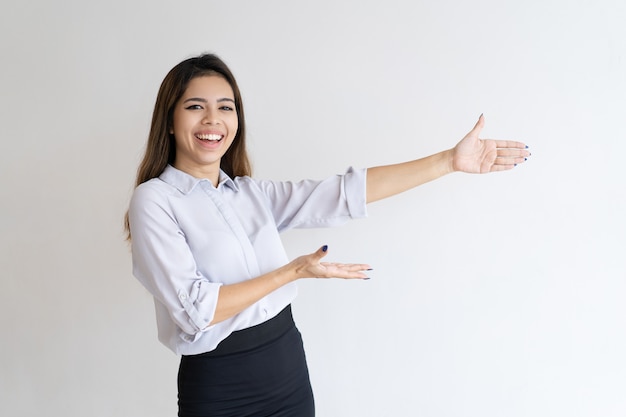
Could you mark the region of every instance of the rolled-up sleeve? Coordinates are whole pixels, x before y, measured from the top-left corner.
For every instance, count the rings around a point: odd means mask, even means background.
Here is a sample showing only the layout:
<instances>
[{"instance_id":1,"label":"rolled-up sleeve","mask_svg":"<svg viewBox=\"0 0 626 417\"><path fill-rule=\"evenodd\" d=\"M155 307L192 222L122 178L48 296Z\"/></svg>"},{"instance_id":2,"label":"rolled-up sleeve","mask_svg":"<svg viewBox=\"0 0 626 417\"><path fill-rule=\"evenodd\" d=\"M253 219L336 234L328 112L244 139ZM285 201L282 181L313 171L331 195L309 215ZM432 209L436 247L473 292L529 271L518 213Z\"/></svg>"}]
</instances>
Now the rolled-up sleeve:
<instances>
[{"instance_id":1,"label":"rolled-up sleeve","mask_svg":"<svg viewBox=\"0 0 626 417\"><path fill-rule=\"evenodd\" d=\"M258 181L258 185L267 196L270 205L279 231L295 228L331 227L340 225L351 219L367 217L366 200L366 170L350 168L343 174L333 176L321 181L311 180L305 180L298 182L286 182Z\"/></svg>"},{"instance_id":2,"label":"rolled-up sleeve","mask_svg":"<svg viewBox=\"0 0 626 417\"><path fill-rule=\"evenodd\" d=\"M204 331L208 330L215 313L221 283L210 282L208 278L201 274L191 251L168 203L168 196L154 190L148 186L141 186L136 189L130 204L129 215L132 243L133 274L154 297L158 307L165 309L180 331L178 336L188 342L196 341Z\"/></svg>"},{"instance_id":3,"label":"rolled-up sleeve","mask_svg":"<svg viewBox=\"0 0 626 417\"><path fill-rule=\"evenodd\" d=\"M345 196L351 218L355 219L367 217L366 183L367 169L355 169L351 167L343 176L343 184L345 191Z\"/></svg>"}]
</instances>

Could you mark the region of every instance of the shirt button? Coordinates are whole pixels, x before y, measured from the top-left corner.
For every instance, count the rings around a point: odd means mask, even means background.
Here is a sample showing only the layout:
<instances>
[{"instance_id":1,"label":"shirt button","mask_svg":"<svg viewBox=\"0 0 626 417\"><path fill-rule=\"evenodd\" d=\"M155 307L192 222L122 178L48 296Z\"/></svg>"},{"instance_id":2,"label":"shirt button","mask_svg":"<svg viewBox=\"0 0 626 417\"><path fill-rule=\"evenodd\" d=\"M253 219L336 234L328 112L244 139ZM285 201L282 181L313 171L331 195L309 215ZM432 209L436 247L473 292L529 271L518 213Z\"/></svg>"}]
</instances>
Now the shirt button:
<instances>
[{"instance_id":1,"label":"shirt button","mask_svg":"<svg viewBox=\"0 0 626 417\"><path fill-rule=\"evenodd\" d=\"M187 298L186 294L180 294L179 297L181 300L186 300Z\"/></svg>"}]
</instances>

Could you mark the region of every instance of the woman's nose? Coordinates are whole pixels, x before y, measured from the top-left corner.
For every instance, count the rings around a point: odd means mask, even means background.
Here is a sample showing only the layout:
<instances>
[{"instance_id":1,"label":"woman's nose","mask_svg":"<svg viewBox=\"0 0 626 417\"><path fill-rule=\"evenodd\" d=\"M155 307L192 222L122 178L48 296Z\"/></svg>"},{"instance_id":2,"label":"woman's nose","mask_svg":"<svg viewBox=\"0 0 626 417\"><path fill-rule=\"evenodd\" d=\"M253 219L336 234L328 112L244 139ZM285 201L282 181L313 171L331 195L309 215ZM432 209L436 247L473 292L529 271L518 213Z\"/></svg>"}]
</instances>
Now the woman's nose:
<instances>
[{"instance_id":1,"label":"woman's nose","mask_svg":"<svg viewBox=\"0 0 626 417\"><path fill-rule=\"evenodd\" d=\"M218 124L219 120L216 112L210 109L208 109L205 113L203 120L204 125L205 124Z\"/></svg>"}]
</instances>

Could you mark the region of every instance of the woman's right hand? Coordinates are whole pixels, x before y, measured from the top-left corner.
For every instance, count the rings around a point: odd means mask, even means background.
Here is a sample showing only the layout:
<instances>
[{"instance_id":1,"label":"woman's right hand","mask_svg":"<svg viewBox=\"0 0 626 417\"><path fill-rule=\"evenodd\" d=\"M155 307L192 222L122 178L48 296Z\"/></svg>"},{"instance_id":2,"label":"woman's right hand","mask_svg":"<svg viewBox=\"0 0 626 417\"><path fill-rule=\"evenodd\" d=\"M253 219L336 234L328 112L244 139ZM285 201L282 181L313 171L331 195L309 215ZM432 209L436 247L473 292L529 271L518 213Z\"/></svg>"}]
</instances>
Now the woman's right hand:
<instances>
[{"instance_id":1,"label":"woman's right hand","mask_svg":"<svg viewBox=\"0 0 626 417\"><path fill-rule=\"evenodd\" d=\"M301 278L332 278L355 279L369 279L364 272L372 269L366 264L349 264L321 262L322 258L327 255L327 246L324 246L311 254L301 256L280 268L261 276L238 283L221 286L216 309L211 325L232 317L270 293L287 284Z\"/></svg>"},{"instance_id":2,"label":"woman's right hand","mask_svg":"<svg viewBox=\"0 0 626 417\"><path fill-rule=\"evenodd\" d=\"M327 262L320 262L327 254L328 247L326 245L311 254L301 256L295 259L286 266L295 273L296 279L303 278L331 278L354 279L370 279L364 272L372 269L368 264L339 263Z\"/></svg>"}]
</instances>

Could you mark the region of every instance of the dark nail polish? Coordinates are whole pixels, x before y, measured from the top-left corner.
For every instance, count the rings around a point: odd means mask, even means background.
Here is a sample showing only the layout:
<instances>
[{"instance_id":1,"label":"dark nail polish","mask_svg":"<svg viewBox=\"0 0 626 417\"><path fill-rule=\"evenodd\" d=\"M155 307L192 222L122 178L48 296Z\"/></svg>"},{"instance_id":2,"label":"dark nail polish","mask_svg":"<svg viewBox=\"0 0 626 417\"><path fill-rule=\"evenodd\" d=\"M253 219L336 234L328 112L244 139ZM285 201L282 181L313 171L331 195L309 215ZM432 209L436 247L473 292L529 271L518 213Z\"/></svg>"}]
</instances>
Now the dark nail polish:
<instances>
[{"instance_id":1,"label":"dark nail polish","mask_svg":"<svg viewBox=\"0 0 626 417\"><path fill-rule=\"evenodd\" d=\"M328 250L328 245L324 245L322 248L322 251L325 252Z\"/></svg>"}]
</instances>

